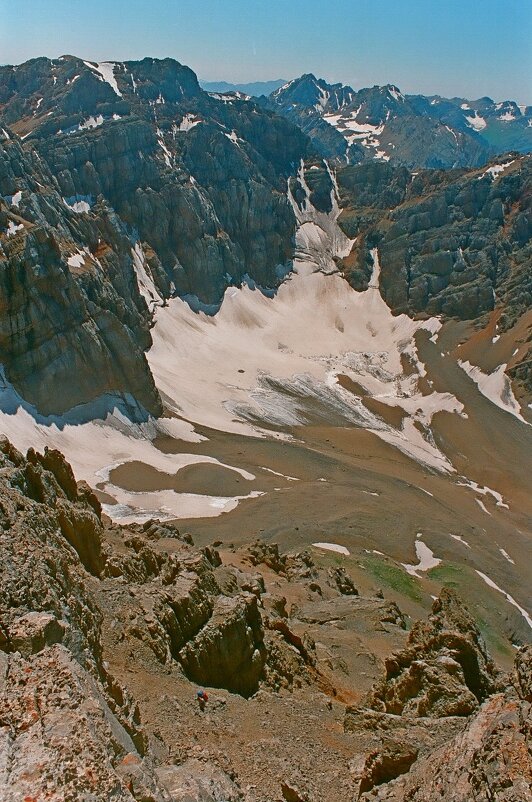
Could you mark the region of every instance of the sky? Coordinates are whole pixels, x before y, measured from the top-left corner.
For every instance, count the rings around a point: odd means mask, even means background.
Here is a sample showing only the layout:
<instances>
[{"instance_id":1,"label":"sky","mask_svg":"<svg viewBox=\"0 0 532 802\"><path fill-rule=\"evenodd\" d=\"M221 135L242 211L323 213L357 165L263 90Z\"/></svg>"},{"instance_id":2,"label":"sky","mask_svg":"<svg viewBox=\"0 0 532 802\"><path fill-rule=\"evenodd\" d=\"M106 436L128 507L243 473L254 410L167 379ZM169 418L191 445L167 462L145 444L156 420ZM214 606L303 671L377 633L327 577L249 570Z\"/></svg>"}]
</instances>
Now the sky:
<instances>
[{"instance_id":1,"label":"sky","mask_svg":"<svg viewBox=\"0 0 532 802\"><path fill-rule=\"evenodd\" d=\"M475 98L487 95L496 100L510 99L532 105L532 0L0 0L0 64L16 64L41 55L54 58L67 53L95 61L170 56L191 67L201 79L237 82L290 78L310 72L331 82L344 82L356 88L394 82L404 92Z\"/></svg>"}]
</instances>

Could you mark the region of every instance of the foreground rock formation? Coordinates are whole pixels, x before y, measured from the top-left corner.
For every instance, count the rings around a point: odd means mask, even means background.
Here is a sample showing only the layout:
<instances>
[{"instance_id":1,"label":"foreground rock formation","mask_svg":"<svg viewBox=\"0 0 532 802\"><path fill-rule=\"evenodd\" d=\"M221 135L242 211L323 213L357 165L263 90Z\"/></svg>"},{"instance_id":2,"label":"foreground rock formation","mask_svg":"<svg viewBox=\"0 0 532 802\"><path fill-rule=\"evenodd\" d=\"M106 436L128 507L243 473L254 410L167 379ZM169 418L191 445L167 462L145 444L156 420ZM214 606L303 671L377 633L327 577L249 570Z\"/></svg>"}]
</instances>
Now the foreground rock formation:
<instances>
[{"instance_id":1,"label":"foreground rock formation","mask_svg":"<svg viewBox=\"0 0 532 802\"><path fill-rule=\"evenodd\" d=\"M316 800L390 799L522 802L530 798L531 648L518 651L514 676L504 676L494 667L475 625L454 594L445 588L434 604L432 617L410 629L398 606L380 597L362 597L343 568L318 563L309 552L282 554L275 544L254 543L238 550L222 544L199 550L172 525L155 522L119 528L106 522L96 498L86 486L78 484L59 451L21 455L4 438L0 445L0 695L0 784L5 802L53 800L139 800L154 802ZM208 688L210 698L202 711L195 699L197 683ZM382 663L383 650L396 652Z\"/></svg>"}]
</instances>

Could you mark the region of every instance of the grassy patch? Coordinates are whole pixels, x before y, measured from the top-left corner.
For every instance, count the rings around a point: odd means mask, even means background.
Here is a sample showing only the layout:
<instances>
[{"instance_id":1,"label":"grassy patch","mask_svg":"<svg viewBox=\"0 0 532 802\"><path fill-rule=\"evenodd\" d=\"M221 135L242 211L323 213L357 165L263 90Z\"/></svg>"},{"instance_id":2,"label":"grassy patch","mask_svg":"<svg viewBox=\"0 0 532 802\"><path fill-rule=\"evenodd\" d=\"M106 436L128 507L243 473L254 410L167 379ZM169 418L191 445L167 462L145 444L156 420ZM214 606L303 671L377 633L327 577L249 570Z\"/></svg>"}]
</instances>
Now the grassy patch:
<instances>
[{"instance_id":1,"label":"grassy patch","mask_svg":"<svg viewBox=\"0 0 532 802\"><path fill-rule=\"evenodd\" d=\"M427 573L428 578L445 586L455 589L459 589L468 580L462 567L451 563L445 562L431 569Z\"/></svg>"},{"instance_id":2,"label":"grassy patch","mask_svg":"<svg viewBox=\"0 0 532 802\"><path fill-rule=\"evenodd\" d=\"M363 562L364 566L369 573L384 586L391 588L395 591L408 597L414 601L418 602L422 602L422 595L417 581L400 567L392 563L382 560L370 558L366 558Z\"/></svg>"},{"instance_id":3,"label":"grassy patch","mask_svg":"<svg viewBox=\"0 0 532 802\"><path fill-rule=\"evenodd\" d=\"M475 620L480 631L485 641L489 651L492 655L497 654L513 658L514 652L508 641L504 639L495 631L491 625L482 618L475 614Z\"/></svg>"}]
</instances>

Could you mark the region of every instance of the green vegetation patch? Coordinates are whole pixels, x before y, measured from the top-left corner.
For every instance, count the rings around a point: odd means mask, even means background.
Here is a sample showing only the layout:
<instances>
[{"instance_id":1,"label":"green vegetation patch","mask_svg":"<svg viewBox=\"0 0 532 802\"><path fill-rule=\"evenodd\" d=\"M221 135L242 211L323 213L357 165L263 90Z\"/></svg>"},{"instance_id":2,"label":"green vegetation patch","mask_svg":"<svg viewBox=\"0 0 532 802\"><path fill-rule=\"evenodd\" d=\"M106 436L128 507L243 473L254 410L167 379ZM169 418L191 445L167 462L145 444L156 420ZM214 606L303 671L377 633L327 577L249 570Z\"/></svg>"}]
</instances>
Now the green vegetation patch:
<instances>
[{"instance_id":1,"label":"green vegetation patch","mask_svg":"<svg viewBox=\"0 0 532 802\"><path fill-rule=\"evenodd\" d=\"M403 569L393 563L380 559L376 559L368 557L364 559L363 564L367 571L384 586L391 588L397 592L404 595L417 602L422 603L422 594L420 588L416 579L410 575Z\"/></svg>"},{"instance_id":2,"label":"green vegetation patch","mask_svg":"<svg viewBox=\"0 0 532 802\"><path fill-rule=\"evenodd\" d=\"M428 578L445 586L450 587L456 590L460 588L465 582L471 581L462 567L448 562L445 562L431 569L427 573Z\"/></svg>"}]
</instances>

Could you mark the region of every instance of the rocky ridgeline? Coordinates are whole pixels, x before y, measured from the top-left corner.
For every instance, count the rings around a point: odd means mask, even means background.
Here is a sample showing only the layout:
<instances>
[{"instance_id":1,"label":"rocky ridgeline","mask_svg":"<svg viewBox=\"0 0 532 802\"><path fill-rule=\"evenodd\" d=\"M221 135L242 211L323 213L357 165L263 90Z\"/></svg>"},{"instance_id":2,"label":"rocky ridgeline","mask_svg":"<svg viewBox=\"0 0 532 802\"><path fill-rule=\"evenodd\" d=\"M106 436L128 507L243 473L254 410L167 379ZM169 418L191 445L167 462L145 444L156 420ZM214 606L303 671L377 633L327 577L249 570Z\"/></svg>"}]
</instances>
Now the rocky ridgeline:
<instances>
[{"instance_id":1,"label":"rocky ridgeline","mask_svg":"<svg viewBox=\"0 0 532 802\"><path fill-rule=\"evenodd\" d=\"M67 56L53 61L43 58L0 70L0 361L15 392L9 402L13 408L25 402L42 414L58 414L107 395L122 394L134 419L162 413L162 404L143 353L151 346L150 327L155 309L173 295L185 296L193 307L216 312L227 287L253 281L272 293L292 266L296 220L287 196L288 179L296 202L306 202L306 190L294 177L302 160L306 160L305 179L316 209L331 211L331 175L309 126L319 126L330 137L344 138L320 115L318 99L326 97L331 114L358 104L352 89L311 81L295 83L275 96L295 97L305 110L306 122L286 120L278 102L267 108L239 95L202 92L193 71L171 59L97 65ZM530 308L530 156L502 155L491 167L471 168L485 159L453 157L442 161L364 158L361 164L345 167L343 157L335 166L342 208L340 224L357 243L340 267L355 289L365 289L372 271L370 250L378 245L382 268L380 290L393 311L474 319L500 306L502 332ZM396 109L398 125L405 126L405 103L393 88L383 93L363 90L361 113L368 124ZM407 126L405 137L417 154L440 141ZM530 360L511 368L512 378L530 384ZM423 126L438 126L442 137L455 141L445 126L419 111ZM420 168L459 164L470 169L425 170Z\"/></svg>"},{"instance_id":2,"label":"rocky ridgeline","mask_svg":"<svg viewBox=\"0 0 532 802\"><path fill-rule=\"evenodd\" d=\"M495 155L512 151L527 153L532 149L532 107L519 106L513 101L497 103L487 97L474 101L459 98L447 99L439 96L403 95L395 85L375 86L357 90L342 84L331 84L310 74L306 74L276 89L261 101L266 107L274 109L303 130L321 155L340 164L353 164L376 159L413 169L426 168L433 169L481 166Z\"/></svg>"},{"instance_id":3,"label":"rocky ridgeline","mask_svg":"<svg viewBox=\"0 0 532 802\"><path fill-rule=\"evenodd\" d=\"M0 584L0 737L4 759L0 767L0 783L5 801L107 799L153 802L304 800L311 802L362 798L526 801L529 760L525 742L530 728L530 647L519 651L513 681L496 672L474 623L451 591L443 591L428 621L416 624L407 636L404 617L393 602L359 596L347 572L338 566L319 567L308 552L283 555L275 544L254 543L230 559L213 547L198 549L172 525L155 522L118 528L102 518L99 503L87 486L78 484L59 451L21 455L4 439L0 448L0 557L3 568ZM357 660L368 662L367 644L384 637L402 646L386 661L383 678L356 705L344 703L365 685ZM284 720L282 754L246 738L246 730L268 711ZM325 719L337 710L344 729L342 749L301 739L301 726L321 728L318 710ZM210 689L206 712L191 708L197 684ZM331 761L348 760L331 782L324 780ZM208 743L223 724L226 734L216 748ZM373 677L378 678L381 663L373 656Z\"/></svg>"}]
</instances>

